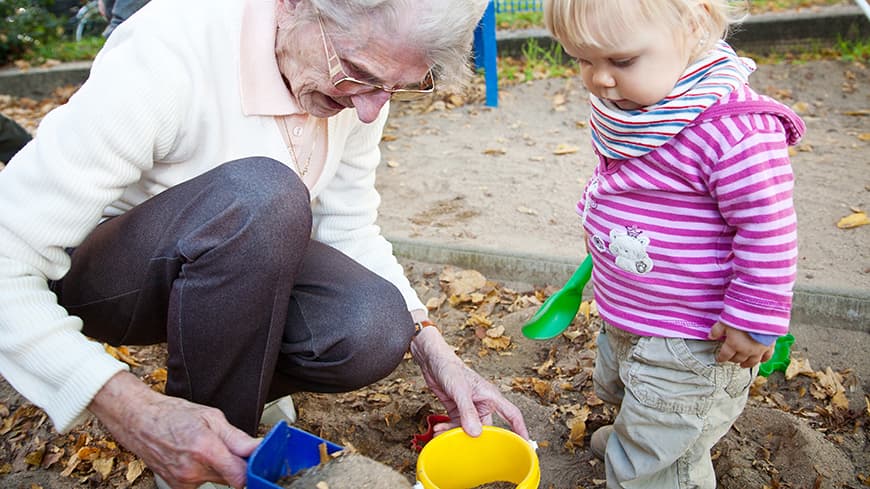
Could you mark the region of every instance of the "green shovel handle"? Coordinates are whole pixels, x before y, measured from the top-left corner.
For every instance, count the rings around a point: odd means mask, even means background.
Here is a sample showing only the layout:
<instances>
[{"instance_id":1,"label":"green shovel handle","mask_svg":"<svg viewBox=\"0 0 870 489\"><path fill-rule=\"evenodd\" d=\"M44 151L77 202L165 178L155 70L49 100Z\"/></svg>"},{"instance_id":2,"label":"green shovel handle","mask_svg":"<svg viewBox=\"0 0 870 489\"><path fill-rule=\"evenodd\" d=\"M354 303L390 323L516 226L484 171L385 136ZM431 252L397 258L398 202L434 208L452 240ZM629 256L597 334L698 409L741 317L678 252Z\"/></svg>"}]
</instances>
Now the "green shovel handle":
<instances>
[{"instance_id":1,"label":"green shovel handle","mask_svg":"<svg viewBox=\"0 0 870 489\"><path fill-rule=\"evenodd\" d=\"M570 289L582 291L585 286L591 278L593 264L591 255L587 255L584 260L563 287L563 289Z\"/></svg>"}]
</instances>

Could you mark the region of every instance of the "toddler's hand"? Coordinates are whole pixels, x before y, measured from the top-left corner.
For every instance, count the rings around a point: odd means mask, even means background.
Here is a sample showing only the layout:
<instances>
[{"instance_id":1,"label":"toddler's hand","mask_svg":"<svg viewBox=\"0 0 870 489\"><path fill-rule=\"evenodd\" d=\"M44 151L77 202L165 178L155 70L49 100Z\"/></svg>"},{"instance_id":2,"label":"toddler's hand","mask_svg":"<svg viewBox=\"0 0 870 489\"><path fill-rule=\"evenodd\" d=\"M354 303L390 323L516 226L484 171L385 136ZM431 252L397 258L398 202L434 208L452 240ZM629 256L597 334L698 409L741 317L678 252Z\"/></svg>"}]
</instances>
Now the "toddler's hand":
<instances>
[{"instance_id":1,"label":"toddler's hand","mask_svg":"<svg viewBox=\"0 0 870 489\"><path fill-rule=\"evenodd\" d=\"M775 344L767 346L757 342L746 332L726 325L718 321L710 331L708 338L712 340L722 339L724 335L724 340L716 359L720 362L729 362L738 363L741 367L750 368L769 359L773 352Z\"/></svg>"}]
</instances>

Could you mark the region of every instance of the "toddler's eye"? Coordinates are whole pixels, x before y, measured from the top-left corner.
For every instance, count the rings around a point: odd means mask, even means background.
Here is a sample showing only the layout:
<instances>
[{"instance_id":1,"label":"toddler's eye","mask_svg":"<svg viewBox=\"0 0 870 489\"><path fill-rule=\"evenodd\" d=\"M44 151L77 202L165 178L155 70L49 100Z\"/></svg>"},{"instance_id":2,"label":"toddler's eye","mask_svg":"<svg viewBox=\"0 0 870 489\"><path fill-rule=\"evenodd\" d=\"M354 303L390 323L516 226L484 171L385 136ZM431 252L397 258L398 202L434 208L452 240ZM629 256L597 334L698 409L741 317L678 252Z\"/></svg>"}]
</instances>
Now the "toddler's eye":
<instances>
[{"instance_id":1,"label":"toddler's eye","mask_svg":"<svg viewBox=\"0 0 870 489\"><path fill-rule=\"evenodd\" d=\"M614 66L624 68L632 65L636 61L637 57L631 57L633 58L613 59L612 58L611 62Z\"/></svg>"},{"instance_id":2,"label":"toddler's eye","mask_svg":"<svg viewBox=\"0 0 870 489\"><path fill-rule=\"evenodd\" d=\"M576 58L576 61L582 66L589 66L591 63L587 60L580 58Z\"/></svg>"}]
</instances>

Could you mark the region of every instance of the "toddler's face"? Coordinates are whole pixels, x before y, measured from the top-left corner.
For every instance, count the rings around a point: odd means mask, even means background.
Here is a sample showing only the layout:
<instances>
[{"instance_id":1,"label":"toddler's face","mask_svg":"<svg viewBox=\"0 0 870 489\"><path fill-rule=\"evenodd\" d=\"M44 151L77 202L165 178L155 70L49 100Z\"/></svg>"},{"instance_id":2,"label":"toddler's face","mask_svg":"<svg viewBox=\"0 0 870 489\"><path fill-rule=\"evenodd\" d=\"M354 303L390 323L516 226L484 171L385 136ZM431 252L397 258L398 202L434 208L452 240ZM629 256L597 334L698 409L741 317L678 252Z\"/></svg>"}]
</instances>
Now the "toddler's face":
<instances>
[{"instance_id":1,"label":"toddler's face","mask_svg":"<svg viewBox=\"0 0 870 489\"><path fill-rule=\"evenodd\" d=\"M691 60L693 42L681 33L676 34L672 31L646 22L625 33L614 46L601 47L595 46L565 46L566 51L579 61L583 82L589 91L600 98L608 100L624 110L632 110L651 105L661 100L670 93Z\"/></svg>"}]
</instances>

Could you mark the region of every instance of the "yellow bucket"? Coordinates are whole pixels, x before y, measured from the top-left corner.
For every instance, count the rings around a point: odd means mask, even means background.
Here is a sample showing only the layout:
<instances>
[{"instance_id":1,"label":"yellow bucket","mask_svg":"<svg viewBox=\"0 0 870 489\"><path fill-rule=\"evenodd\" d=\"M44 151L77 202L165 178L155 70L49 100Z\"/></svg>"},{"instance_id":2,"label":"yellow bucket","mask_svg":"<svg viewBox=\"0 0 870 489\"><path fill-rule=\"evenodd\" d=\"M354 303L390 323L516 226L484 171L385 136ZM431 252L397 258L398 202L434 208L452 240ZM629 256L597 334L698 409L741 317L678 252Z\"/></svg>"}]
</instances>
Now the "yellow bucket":
<instances>
[{"instance_id":1,"label":"yellow bucket","mask_svg":"<svg viewBox=\"0 0 870 489\"><path fill-rule=\"evenodd\" d=\"M484 426L482 434L476 438L469 436L460 428L454 428L434 438L424 446L417 460L417 486L426 489L471 489L487 483L506 481L516 484L517 489L538 489L540 482L540 470L538 457L531 443L509 430L491 426Z\"/></svg>"}]
</instances>

